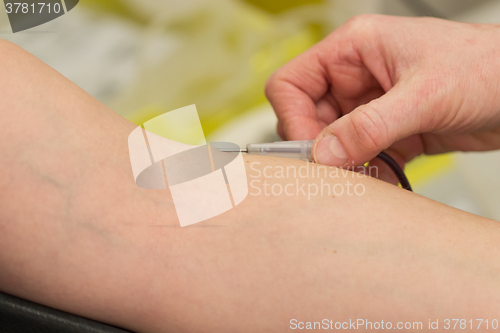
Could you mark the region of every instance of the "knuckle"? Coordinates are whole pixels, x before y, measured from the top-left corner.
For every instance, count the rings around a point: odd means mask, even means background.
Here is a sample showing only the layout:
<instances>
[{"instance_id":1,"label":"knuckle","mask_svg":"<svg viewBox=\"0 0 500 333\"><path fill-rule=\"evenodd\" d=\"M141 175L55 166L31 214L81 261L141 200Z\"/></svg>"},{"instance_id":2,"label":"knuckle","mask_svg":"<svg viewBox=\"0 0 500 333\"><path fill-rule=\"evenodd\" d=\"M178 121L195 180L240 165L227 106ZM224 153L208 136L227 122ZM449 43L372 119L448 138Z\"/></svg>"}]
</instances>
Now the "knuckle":
<instances>
[{"instance_id":1,"label":"knuckle","mask_svg":"<svg viewBox=\"0 0 500 333\"><path fill-rule=\"evenodd\" d=\"M349 29L354 33L363 37L367 38L371 35L376 33L381 24L384 22L384 18L382 15L370 14L363 14L350 18L346 24Z\"/></svg>"},{"instance_id":2,"label":"knuckle","mask_svg":"<svg viewBox=\"0 0 500 333\"><path fill-rule=\"evenodd\" d=\"M381 150L388 147L388 127L379 111L372 107L373 106L366 105L356 112L352 112L352 125L356 135L360 141L359 144L369 151Z\"/></svg>"},{"instance_id":3,"label":"knuckle","mask_svg":"<svg viewBox=\"0 0 500 333\"><path fill-rule=\"evenodd\" d=\"M361 14L352 17L348 20L348 24L351 24L355 25L360 24L364 24L364 22L371 20L377 15L373 14Z\"/></svg>"},{"instance_id":4,"label":"knuckle","mask_svg":"<svg viewBox=\"0 0 500 333\"><path fill-rule=\"evenodd\" d=\"M271 99L276 89L277 79L277 73L275 73L270 76L265 85L265 89L264 90L265 94L268 99Z\"/></svg>"},{"instance_id":5,"label":"knuckle","mask_svg":"<svg viewBox=\"0 0 500 333\"><path fill-rule=\"evenodd\" d=\"M361 28L374 23L378 19L378 15L374 14L360 14L362 15L358 15L351 18L347 21L347 25L351 26L353 28Z\"/></svg>"}]
</instances>

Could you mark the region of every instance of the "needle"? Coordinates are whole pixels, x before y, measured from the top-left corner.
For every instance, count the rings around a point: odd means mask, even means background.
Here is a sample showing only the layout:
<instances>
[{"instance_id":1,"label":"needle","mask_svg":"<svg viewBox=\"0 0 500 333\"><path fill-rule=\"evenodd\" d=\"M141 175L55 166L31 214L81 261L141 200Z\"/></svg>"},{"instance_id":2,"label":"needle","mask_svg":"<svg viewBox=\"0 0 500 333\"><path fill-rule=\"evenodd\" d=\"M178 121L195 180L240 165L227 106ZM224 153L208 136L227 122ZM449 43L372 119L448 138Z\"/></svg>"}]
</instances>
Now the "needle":
<instances>
[{"instance_id":1,"label":"needle","mask_svg":"<svg viewBox=\"0 0 500 333\"><path fill-rule=\"evenodd\" d=\"M219 148L217 149L221 152L225 152L242 153L248 153L248 148Z\"/></svg>"}]
</instances>

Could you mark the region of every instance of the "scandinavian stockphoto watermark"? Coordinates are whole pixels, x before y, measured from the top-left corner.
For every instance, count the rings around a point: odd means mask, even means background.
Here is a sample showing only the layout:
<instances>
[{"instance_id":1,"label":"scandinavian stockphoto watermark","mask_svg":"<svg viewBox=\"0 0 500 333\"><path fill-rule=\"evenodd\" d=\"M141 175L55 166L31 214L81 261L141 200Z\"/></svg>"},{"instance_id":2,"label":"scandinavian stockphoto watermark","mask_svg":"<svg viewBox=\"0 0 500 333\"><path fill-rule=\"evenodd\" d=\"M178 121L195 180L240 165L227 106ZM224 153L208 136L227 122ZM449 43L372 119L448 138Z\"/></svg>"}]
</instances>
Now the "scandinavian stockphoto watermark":
<instances>
[{"instance_id":1,"label":"scandinavian stockphoto watermark","mask_svg":"<svg viewBox=\"0 0 500 333\"><path fill-rule=\"evenodd\" d=\"M11 28L13 33L19 32L25 30L44 24L61 16L73 9L79 2L79 0L17 0L4 0L5 9L8 16Z\"/></svg>"},{"instance_id":2,"label":"scandinavian stockphoto watermark","mask_svg":"<svg viewBox=\"0 0 500 333\"><path fill-rule=\"evenodd\" d=\"M311 163L286 165L262 166L259 161L249 164L250 174L248 178L244 161L241 153L231 153L219 151L220 148L240 148L230 143L212 143L207 144L195 105L168 112L145 122L142 127L138 127L129 135L128 142L131 164L135 183L142 188L154 190L169 190L176 210L181 227L191 225L219 215L237 206L250 194L254 196L305 196L309 200L318 195L343 196L362 196L366 193L365 185L359 179L367 176L378 177L378 169L374 167L362 167L351 169L332 168Z\"/></svg>"},{"instance_id":3,"label":"scandinavian stockphoto watermark","mask_svg":"<svg viewBox=\"0 0 500 333\"><path fill-rule=\"evenodd\" d=\"M284 166L280 165L262 167L260 162L254 162L250 164L250 195L255 196L303 196L310 200L314 197L319 196L362 196L367 192L364 184L356 180L367 177L371 177L378 178L378 167L374 166L364 167L355 167L343 169L339 168L333 168L308 162L304 165L299 166L293 165Z\"/></svg>"},{"instance_id":4,"label":"scandinavian stockphoto watermark","mask_svg":"<svg viewBox=\"0 0 500 333\"><path fill-rule=\"evenodd\" d=\"M182 227L198 223L219 215L231 209L239 204L248 196L248 185L245 166L241 153L232 153L220 152L219 148L238 148L232 143L206 143L200 120L195 105L186 107L165 113L144 123L142 127L137 127L129 136L128 141L130 158L134 179L137 185L145 189L160 190L169 190L172 197L180 224Z\"/></svg>"}]
</instances>

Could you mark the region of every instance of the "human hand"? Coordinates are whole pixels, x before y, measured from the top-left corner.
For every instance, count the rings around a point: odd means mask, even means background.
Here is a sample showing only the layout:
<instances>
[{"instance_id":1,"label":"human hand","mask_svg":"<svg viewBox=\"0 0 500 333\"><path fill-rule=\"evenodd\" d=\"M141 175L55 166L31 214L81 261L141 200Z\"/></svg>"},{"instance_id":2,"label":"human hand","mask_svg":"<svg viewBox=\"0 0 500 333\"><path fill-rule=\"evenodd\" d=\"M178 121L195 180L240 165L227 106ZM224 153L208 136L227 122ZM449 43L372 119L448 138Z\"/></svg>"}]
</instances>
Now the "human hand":
<instances>
[{"instance_id":1,"label":"human hand","mask_svg":"<svg viewBox=\"0 0 500 333\"><path fill-rule=\"evenodd\" d=\"M303 140L317 138L313 151L314 160L322 164L345 167L363 165L384 149L402 165L420 154L437 154L452 151L486 151L500 148L500 26L467 24L430 18L409 18L373 15L365 15L353 18L322 41L281 68L270 78L266 86L266 93L279 118L278 133L286 140Z\"/></svg>"}]
</instances>

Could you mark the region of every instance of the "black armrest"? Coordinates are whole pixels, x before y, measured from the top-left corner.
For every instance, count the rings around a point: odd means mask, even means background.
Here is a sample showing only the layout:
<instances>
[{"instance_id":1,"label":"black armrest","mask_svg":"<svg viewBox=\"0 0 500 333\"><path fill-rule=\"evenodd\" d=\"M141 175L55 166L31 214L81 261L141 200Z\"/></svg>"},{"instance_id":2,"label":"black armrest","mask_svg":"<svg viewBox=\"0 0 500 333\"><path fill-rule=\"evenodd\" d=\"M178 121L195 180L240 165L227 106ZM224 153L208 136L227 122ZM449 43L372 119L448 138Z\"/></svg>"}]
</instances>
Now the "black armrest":
<instances>
[{"instance_id":1,"label":"black armrest","mask_svg":"<svg viewBox=\"0 0 500 333\"><path fill-rule=\"evenodd\" d=\"M22 299L0 292L0 332L5 333L65 333L69 332L80 333L131 333L118 328L51 308Z\"/></svg>"}]
</instances>

